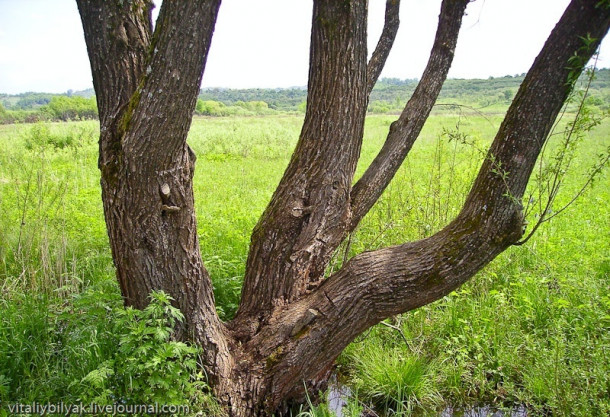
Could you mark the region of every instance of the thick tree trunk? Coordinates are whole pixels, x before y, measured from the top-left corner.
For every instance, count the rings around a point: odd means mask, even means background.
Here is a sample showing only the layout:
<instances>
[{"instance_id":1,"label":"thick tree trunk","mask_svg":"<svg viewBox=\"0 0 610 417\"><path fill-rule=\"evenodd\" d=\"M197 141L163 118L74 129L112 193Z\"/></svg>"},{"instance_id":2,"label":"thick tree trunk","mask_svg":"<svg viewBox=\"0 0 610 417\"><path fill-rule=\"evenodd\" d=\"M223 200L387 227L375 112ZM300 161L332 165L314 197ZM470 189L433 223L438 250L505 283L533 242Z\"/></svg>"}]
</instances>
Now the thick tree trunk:
<instances>
[{"instance_id":1,"label":"thick tree trunk","mask_svg":"<svg viewBox=\"0 0 610 417\"><path fill-rule=\"evenodd\" d=\"M220 0L164 1L154 33L150 19L151 1L142 0L125 1L77 0L89 53L100 114L100 170L105 216L119 284L127 305L143 308L152 289L168 291L184 314L187 323L176 331L176 337L195 341L203 347L204 366L217 395L232 416L268 415L287 412L289 405L304 400L304 385L314 394L325 385L335 359L356 336L383 319L437 300L462 284L523 234L523 222L520 202L533 167L559 109L572 88L573 75L580 72L608 30L610 13L602 1L573 0L525 79L510 108L460 214L447 227L429 238L356 256L326 280L323 273L333 252L380 196L412 146L440 90L452 60L461 21L468 0L443 0L437 35L422 81L397 122L392 125L385 146L360 180L352 187L361 144L368 96L396 33L398 1L387 0L386 29L371 62L366 62L366 1L314 0L307 112L298 145L274 196L253 233L239 312L233 321L224 325L216 314L211 282L200 257L193 201L192 181L195 156L185 143L219 7Z\"/></svg>"},{"instance_id":2,"label":"thick tree trunk","mask_svg":"<svg viewBox=\"0 0 610 417\"><path fill-rule=\"evenodd\" d=\"M252 336L276 307L294 300L319 283L332 251L343 240L345 227L351 217L349 207L349 193L360 150L368 95L365 91L367 78L366 67L366 26L367 10L365 1L344 2L326 1L314 1L308 95L306 114L299 141L289 165L270 203L253 232L242 295L235 328L244 340Z\"/></svg>"},{"instance_id":3,"label":"thick tree trunk","mask_svg":"<svg viewBox=\"0 0 610 417\"><path fill-rule=\"evenodd\" d=\"M211 282L201 260L196 229L192 183L195 155L185 144L220 1L177 2L161 9L154 35L150 18L152 2L144 0L125 2L111 2L103 0L79 0L78 4L83 24L92 70L100 115L100 160L102 197L107 228L118 280L126 304L142 309L148 302L148 294L153 290L163 290L170 294L186 317L185 326L177 330L177 338L193 338L202 344L212 379L219 379L230 358L223 326L216 314Z\"/></svg>"}]
</instances>

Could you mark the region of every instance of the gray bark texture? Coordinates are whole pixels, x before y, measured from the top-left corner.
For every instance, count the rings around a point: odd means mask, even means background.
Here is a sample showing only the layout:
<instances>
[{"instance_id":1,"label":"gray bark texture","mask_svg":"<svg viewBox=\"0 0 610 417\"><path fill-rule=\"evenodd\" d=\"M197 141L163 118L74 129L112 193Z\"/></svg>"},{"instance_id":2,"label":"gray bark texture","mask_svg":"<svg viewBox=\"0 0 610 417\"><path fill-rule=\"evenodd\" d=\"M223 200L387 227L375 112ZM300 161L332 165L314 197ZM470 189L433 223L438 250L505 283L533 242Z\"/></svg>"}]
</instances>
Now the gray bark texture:
<instances>
[{"instance_id":1,"label":"gray bark texture","mask_svg":"<svg viewBox=\"0 0 610 417\"><path fill-rule=\"evenodd\" d=\"M235 319L223 324L216 313L211 281L199 253L192 185L195 157L186 142L221 0L164 1L153 32L150 0L113 1L101 0L77 0L85 35L100 114L99 163L105 218L118 280L126 304L142 309L151 290L164 290L172 296L187 320L176 332L177 338L196 342L203 347L203 365L216 395L231 416L262 416L287 413L291 405L304 401L304 385L312 392L325 386L336 358L355 337L382 320L434 301L453 291L522 236L524 226L520 202L532 170L558 112L572 88L573 73L580 73L609 29L610 11L606 1L573 0L552 32L520 88L498 132L460 214L442 230L428 238L357 255L328 278L323 275L334 252L380 197L415 142L436 100L452 62L461 23L468 0L443 0L431 56L418 86L399 118L392 124L383 148L361 178L354 182L369 94L385 63L398 28L398 0L386 1L386 25L371 59L367 62L367 0L314 0L307 107L302 131L292 158L268 206L253 232L239 309ZM585 45L583 37L595 39Z\"/></svg>"}]
</instances>

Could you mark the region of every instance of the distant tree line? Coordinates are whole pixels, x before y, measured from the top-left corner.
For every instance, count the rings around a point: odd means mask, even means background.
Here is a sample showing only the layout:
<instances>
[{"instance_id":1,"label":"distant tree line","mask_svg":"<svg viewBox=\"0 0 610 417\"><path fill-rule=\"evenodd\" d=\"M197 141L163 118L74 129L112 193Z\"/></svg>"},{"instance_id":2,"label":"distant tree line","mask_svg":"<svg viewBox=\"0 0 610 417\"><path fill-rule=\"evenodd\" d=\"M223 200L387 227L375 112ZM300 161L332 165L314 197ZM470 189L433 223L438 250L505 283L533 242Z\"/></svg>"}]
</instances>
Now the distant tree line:
<instances>
[{"instance_id":1,"label":"distant tree line","mask_svg":"<svg viewBox=\"0 0 610 417\"><path fill-rule=\"evenodd\" d=\"M503 111L512 100L524 77L524 74L500 76L486 79L447 79L441 91L438 102L465 105L484 110L494 110ZM270 110L304 112L307 95L305 88L271 89L239 89L203 88L198 98L209 105L209 111L199 114L214 115L240 114L238 109L228 110L232 106L238 106L242 103L264 101ZM378 81L370 96L369 113L389 113L400 112L418 84L418 79L411 79L383 78ZM598 69L590 87L589 96L589 103L605 109L610 108L610 69Z\"/></svg>"},{"instance_id":2,"label":"distant tree line","mask_svg":"<svg viewBox=\"0 0 610 417\"><path fill-rule=\"evenodd\" d=\"M267 102L261 100L249 101L238 101L233 104L227 105L223 102L212 100L203 100L200 98L197 102L195 114L206 116L246 116L263 115L276 113L276 110L270 108Z\"/></svg>"},{"instance_id":3,"label":"distant tree line","mask_svg":"<svg viewBox=\"0 0 610 417\"><path fill-rule=\"evenodd\" d=\"M198 98L195 114L203 116L256 116L272 114L280 112L304 112L307 95L306 88L296 88L279 89L241 89L207 88L202 89ZM0 94L0 124L45 121L61 121L97 119L97 107L93 89L76 92L70 91L62 95L30 92L17 95ZM513 98L519 86L523 80L524 74L511 76L493 77L486 79L447 79L441 91L438 102L448 104L457 104L469 106L485 111L504 111ZM419 83L417 79L411 79L384 78L378 81L370 97L368 113L399 113ZM598 69L589 88L588 104L595 106L603 110L610 110L610 69ZM581 85L586 82L582 78Z\"/></svg>"},{"instance_id":4,"label":"distant tree line","mask_svg":"<svg viewBox=\"0 0 610 417\"><path fill-rule=\"evenodd\" d=\"M282 111L299 111L302 103L306 101L307 93L305 88L263 89L258 88L254 89L236 89L214 88L203 88L199 95L199 99L206 101L215 101L220 102L227 106L233 106L240 102L253 102L262 101L268 104L268 109Z\"/></svg>"},{"instance_id":5,"label":"distant tree line","mask_svg":"<svg viewBox=\"0 0 610 417\"><path fill-rule=\"evenodd\" d=\"M57 121L88 120L97 119L98 116L97 105L95 97L90 97L59 95L55 95L36 93L26 94L21 97L12 105L8 96L0 97L0 124L21 123L28 123L42 121Z\"/></svg>"}]
</instances>

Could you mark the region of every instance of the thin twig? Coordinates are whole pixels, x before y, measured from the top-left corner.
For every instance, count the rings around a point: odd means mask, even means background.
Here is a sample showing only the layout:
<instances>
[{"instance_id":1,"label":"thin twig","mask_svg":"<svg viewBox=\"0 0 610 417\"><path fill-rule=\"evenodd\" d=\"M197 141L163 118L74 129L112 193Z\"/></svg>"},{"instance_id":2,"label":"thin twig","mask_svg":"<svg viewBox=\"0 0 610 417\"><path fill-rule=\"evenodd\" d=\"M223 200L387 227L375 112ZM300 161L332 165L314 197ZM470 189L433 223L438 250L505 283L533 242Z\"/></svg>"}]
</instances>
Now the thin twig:
<instances>
[{"instance_id":1,"label":"thin twig","mask_svg":"<svg viewBox=\"0 0 610 417\"><path fill-rule=\"evenodd\" d=\"M515 243L514 246L520 246L528 242L540 226L558 215L564 211L578 199L592 182L595 176L610 159L610 154L606 156L590 176L582 187L570 201L560 209L549 215L552 205L556 198L563 183L563 179L560 175L560 168L567 154L567 148L575 131L578 120L584 110L585 102L589 94L590 88L594 77L599 55L596 55L592 71L589 77L573 121L566 134L563 148L556 163L556 167L552 182L547 188L549 193L547 201L536 223L526 237ZM565 173L570 166L572 160L569 160L564 170ZM559 122L556 122L549 136L552 135ZM542 179L542 158L540 164L540 179ZM561 118L565 115L567 107L567 103L562 113ZM548 139L543 148L541 158L548 143ZM539 201L542 200L541 196L542 190L539 193ZM529 213L527 206L525 212Z\"/></svg>"},{"instance_id":2,"label":"thin twig","mask_svg":"<svg viewBox=\"0 0 610 417\"><path fill-rule=\"evenodd\" d=\"M399 327L383 321L381 321L380 324L395 330L399 332L403 339L406 345L410 350L411 348L411 346L410 346L408 341L401 328L399 328Z\"/></svg>"}]
</instances>

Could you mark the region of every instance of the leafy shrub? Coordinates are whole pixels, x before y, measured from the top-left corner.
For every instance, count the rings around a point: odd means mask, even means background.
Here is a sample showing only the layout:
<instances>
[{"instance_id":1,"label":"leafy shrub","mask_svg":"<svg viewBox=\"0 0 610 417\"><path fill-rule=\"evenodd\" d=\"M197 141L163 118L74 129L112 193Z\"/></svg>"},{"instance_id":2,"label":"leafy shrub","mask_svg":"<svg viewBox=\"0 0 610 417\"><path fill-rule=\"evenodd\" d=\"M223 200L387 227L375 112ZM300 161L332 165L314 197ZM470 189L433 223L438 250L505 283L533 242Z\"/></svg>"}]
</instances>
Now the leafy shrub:
<instances>
[{"instance_id":1,"label":"leafy shrub","mask_svg":"<svg viewBox=\"0 0 610 417\"><path fill-rule=\"evenodd\" d=\"M42 148L49 146L62 149L66 147L74 146L73 136L61 137L52 134L48 125L39 123L32 126L27 132L25 138L25 142L26 148L30 150Z\"/></svg>"},{"instance_id":2,"label":"leafy shrub","mask_svg":"<svg viewBox=\"0 0 610 417\"><path fill-rule=\"evenodd\" d=\"M172 298L163 292L153 292L150 296L151 303L142 311L131 308L116 310L113 322L114 332L118 335L118 348L112 358L103 362L80 381L84 402L91 401L101 404L113 403L144 404L185 404L204 384L200 373L193 379L197 369L198 348L184 343L171 340L172 330L176 324L183 321L183 315L179 310L171 305Z\"/></svg>"},{"instance_id":3,"label":"leafy shrub","mask_svg":"<svg viewBox=\"0 0 610 417\"><path fill-rule=\"evenodd\" d=\"M221 102L210 100L205 101L198 99L196 107L196 114L202 115L213 116L224 116L228 114L226 110L227 106Z\"/></svg>"},{"instance_id":4,"label":"leafy shrub","mask_svg":"<svg viewBox=\"0 0 610 417\"><path fill-rule=\"evenodd\" d=\"M76 148L93 141L96 134L89 126L83 126L78 128L60 132L52 132L48 124L42 123L36 123L25 132L25 145L28 150L40 149L48 147L55 149Z\"/></svg>"},{"instance_id":5,"label":"leafy shrub","mask_svg":"<svg viewBox=\"0 0 610 417\"><path fill-rule=\"evenodd\" d=\"M0 301L3 313L0 317L0 404L54 403L59 402L107 405L116 404L142 404L189 405L191 411L220 415L217 404L209 393L202 374L196 372L199 348L171 340L172 328L184 319L179 310L171 306L171 297L161 292L152 293L150 305L143 310L125 309L116 293L116 285L107 280L74 296L69 303L45 297L17 296L11 301Z\"/></svg>"},{"instance_id":6,"label":"leafy shrub","mask_svg":"<svg viewBox=\"0 0 610 417\"><path fill-rule=\"evenodd\" d=\"M235 105L243 108L257 114L264 114L269 111L269 107L267 103L263 101L250 101L246 102L242 101L236 101Z\"/></svg>"},{"instance_id":7,"label":"leafy shrub","mask_svg":"<svg viewBox=\"0 0 610 417\"><path fill-rule=\"evenodd\" d=\"M2 104L0 102L0 124L4 124L11 123L12 121L8 113Z\"/></svg>"},{"instance_id":8,"label":"leafy shrub","mask_svg":"<svg viewBox=\"0 0 610 417\"><path fill-rule=\"evenodd\" d=\"M268 102L260 101L250 101L246 102L242 101L238 101L233 105L228 106L221 102L212 100L203 100L199 99L196 106L195 113L199 115L212 116L250 116L271 114L275 111L269 108Z\"/></svg>"},{"instance_id":9,"label":"leafy shrub","mask_svg":"<svg viewBox=\"0 0 610 417\"><path fill-rule=\"evenodd\" d=\"M41 108L41 112L49 114L52 120L68 121L71 120L86 120L97 119L98 115L96 101L95 97L87 98L76 96L69 97L67 96L56 96L51 98L50 102L45 107Z\"/></svg>"}]
</instances>

